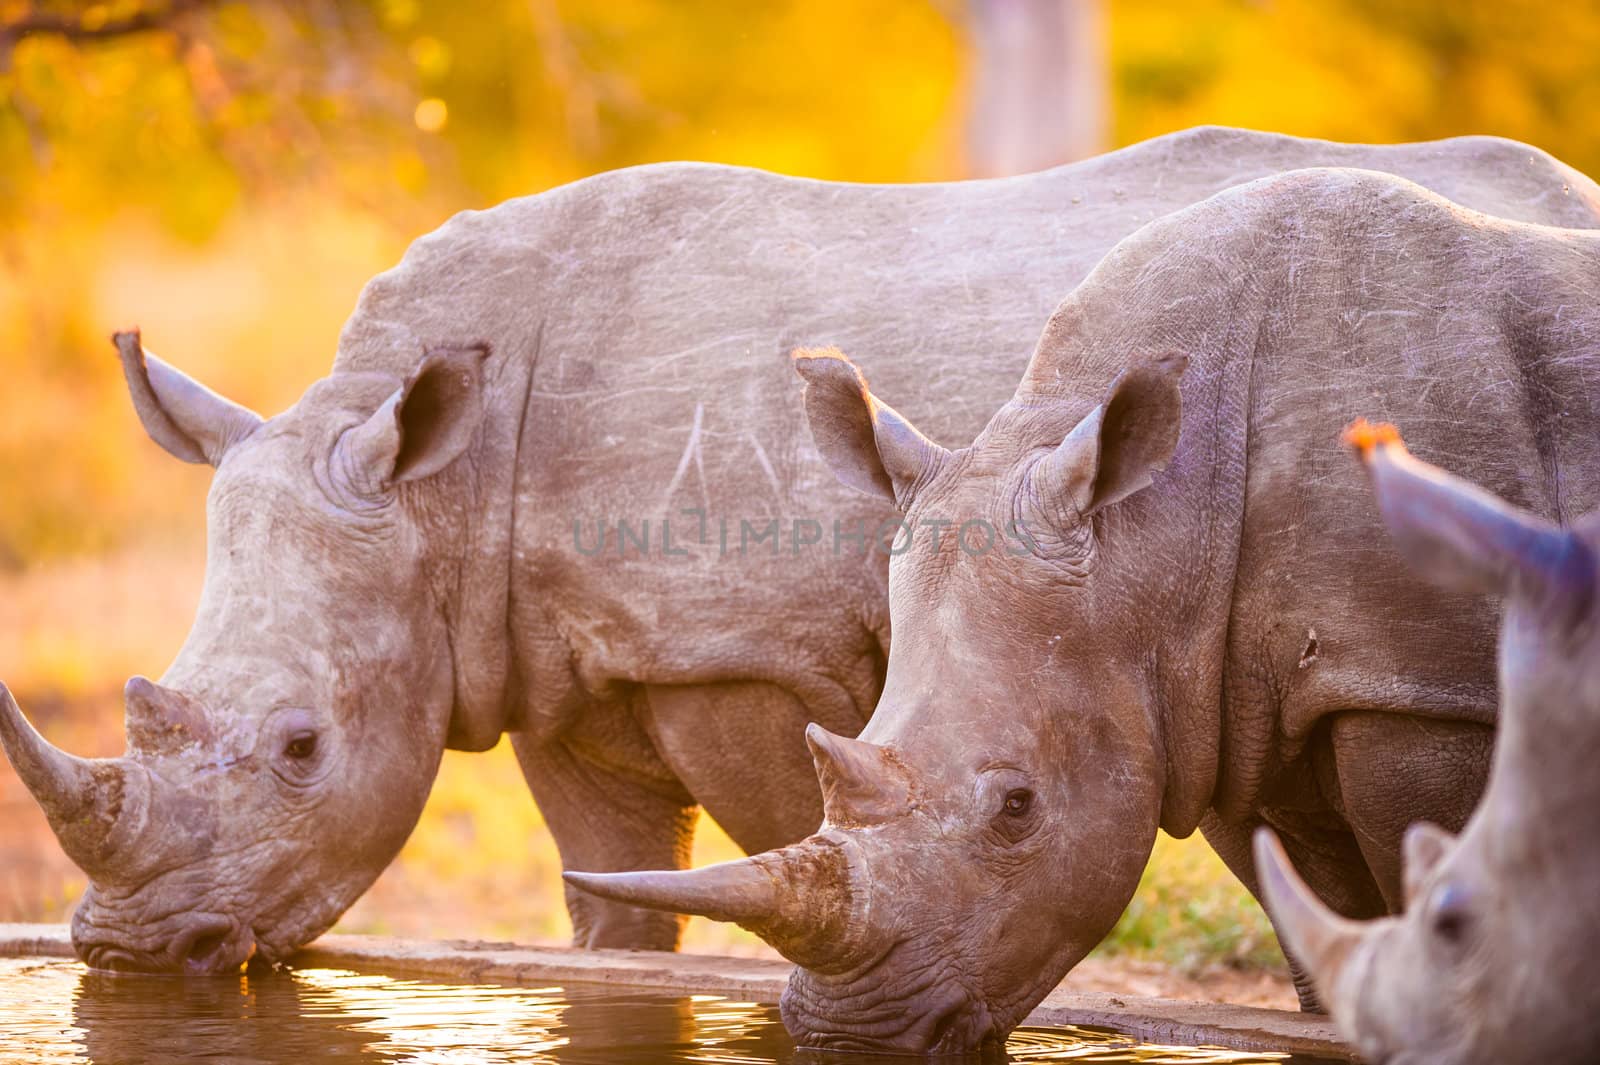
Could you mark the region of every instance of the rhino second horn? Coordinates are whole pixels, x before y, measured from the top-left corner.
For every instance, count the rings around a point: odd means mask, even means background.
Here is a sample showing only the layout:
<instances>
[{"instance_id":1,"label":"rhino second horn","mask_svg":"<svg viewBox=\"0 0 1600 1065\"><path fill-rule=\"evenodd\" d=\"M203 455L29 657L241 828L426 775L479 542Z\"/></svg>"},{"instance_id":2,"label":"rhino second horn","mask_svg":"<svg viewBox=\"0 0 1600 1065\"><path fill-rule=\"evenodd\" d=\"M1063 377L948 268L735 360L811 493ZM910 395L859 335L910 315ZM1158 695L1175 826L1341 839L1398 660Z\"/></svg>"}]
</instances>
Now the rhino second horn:
<instances>
[{"instance_id":1,"label":"rhino second horn","mask_svg":"<svg viewBox=\"0 0 1600 1065\"><path fill-rule=\"evenodd\" d=\"M130 745L137 751L154 754L171 752L211 739L212 733L204 715L194 703L181 693L152 682L141 676L133 676L124 688L125 725Z\"/></svg>"},{"instance_id":2,"label":"rhino second horn","mask_svg":"<svg viewBox=\"0 0 1600 1065\"><path fill-rule=\"evenodd\" d=\"M1407 910L1419 898L1433 872L1455 847L1455 836L1444 829L1430 823L1418 821L1410 825L1404 833L1402 844L1402 876L1403 894Z\"/></svg>"},{"instance_id":3,"label":"rhino second horn","mask_svg":"<svg viewBox=\"0 0 1600 1065\"><path fill-rule=\"evenodd\" d=\"M827 823L839 827L856 827L883 822L907 811L910 797L904 770L891 759L883 747L832 733L818 724L811 723L805 733L821 787Z\"/></svg>"},{"instance_id":4,"label":"rhino second horn","mask_svg":"<svg viewBox=\"0 0 1600 1065\"><path fill-rule=\"evenodd\" d=\"M752 857L689 870L605 873L565 872L566 883L602 898L634 906L695 915L735 923L760 936L793 963L818 971L832 971L850 965L852 933L862 926L854 911L850 865L838 845L814 839Z\"/></svg>"},{"instance_id":5,"label":"rhino second horn","mask_svg":"<svg viewBox=\"0 0 1600 1065\"><path fill-rule=\"evenodd\" d=\"M38 802L67 856L93 879L100 879L112 869L109 861L115 829L140 797L134 793L133 779L123 759L93 760L79 758L55 748L31 726L6 687L0 684L0 741L20 779Z\"/></svg>"},{"instance_id":6,"label":"rhino second horn","mask_svg":"<svg viewBox=\"0 0 1600 1065\"><path fill-rule=\"evenodd\" d=\"M1270 829L1260 827L1254 835L1254 853L1257 879L1268 911L1286 949L1307 969L1325 1004L1336 1007L1335 998L1340 975L1356 948L1369 932L1367 926L1334 913L1312 892L1294 869L1277 837Z\"/></svg>"}]
</instances>

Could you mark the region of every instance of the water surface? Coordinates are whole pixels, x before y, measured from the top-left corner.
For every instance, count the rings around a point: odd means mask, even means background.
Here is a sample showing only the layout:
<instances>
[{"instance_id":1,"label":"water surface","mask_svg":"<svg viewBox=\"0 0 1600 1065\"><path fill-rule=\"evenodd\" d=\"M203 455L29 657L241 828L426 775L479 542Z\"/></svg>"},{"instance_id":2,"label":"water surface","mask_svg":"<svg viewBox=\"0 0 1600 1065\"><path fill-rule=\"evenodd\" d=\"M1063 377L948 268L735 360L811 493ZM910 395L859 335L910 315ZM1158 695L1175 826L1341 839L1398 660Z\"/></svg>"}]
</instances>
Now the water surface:
<instances>
[{"instance_id":1,"label":"water surface","mask_svg":"<svg viewBox=\"0 0 1600 1065\"><path fill-rule=\"evenodd\" d=\"M744 1065L885 1065L895 1058L795 1052L773 1007L721 997L577 984L536 988L441 983L339 969L253 970L236 978L203 980L90 972L77 962L54 959L0 959L0 1061L37 1063L94 1062L103 1065L226 1063L230 1065L304 1065L315 1062L407 1063L413 1065L536 1063L543 1065L677 1065L681 1063L740 1063ZM1101 1030L1061 1027L1018 1029L1007 1048L1017 1062L1310 1063L1316 1059L1209 1049L1157 1047Z\"/></svg>"}]
</instances>

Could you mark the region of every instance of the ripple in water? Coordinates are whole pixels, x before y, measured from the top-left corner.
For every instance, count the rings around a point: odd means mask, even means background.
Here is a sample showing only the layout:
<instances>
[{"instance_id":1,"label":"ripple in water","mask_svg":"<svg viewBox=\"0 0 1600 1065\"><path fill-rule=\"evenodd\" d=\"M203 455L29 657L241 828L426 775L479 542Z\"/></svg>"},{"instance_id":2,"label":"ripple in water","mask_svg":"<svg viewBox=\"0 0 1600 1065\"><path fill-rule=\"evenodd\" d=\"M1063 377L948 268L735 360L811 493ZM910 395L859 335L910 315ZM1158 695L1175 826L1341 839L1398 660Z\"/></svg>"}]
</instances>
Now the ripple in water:
<instances>
[{"instance_id":1,"label":"ripple in water","mask_svg":"<svg viewBox=\"0 0 1600 1065\"><path fill-rule=\"evenodd\" d=\"M435 983L331 968L252 973L233 979L191 981L170 977L99 974L64 960L0 959L0 1062L142 1065L153 1063L227 1062L231 1065L306 1065L331 1062L402 1063L409 1065L501 1065L512 1062L563 1065L670 1065L674 1063L846 1065L852 1061L883 1065L887 1058L796 1053L772 1007L718 997L576 984L536 988ZM1311 1062L1304 1057L1145 1045L1111 1032L1064 1027L1020 1029L1008 1041L1008 1054L1016 1062L1199 1063Z\"/></svg>"}]
</instances>

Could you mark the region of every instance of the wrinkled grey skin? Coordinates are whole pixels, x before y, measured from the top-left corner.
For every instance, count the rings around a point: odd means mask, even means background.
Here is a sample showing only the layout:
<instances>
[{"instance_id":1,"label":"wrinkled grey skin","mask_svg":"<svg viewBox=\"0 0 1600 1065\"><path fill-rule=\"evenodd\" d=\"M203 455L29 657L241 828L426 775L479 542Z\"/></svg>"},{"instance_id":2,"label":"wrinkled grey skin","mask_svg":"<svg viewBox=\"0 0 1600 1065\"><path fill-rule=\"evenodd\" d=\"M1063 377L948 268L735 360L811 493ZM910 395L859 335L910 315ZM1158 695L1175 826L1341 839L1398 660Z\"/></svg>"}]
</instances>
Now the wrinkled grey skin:
<instances>
[{"instance_id":1,"label":"wrinkled grey skin","mask_svg":"<svg viewBox=\"0 0 1600 1065\"><path fill-rule=\"evenodd\" d=\"M1425 821L1410 827L1405 842L1406 913L1366 925L1329 913L1298 879L1269 830L1259 832L1255 851L1265 897L1286 940L1307 965L1342 1034L1374 1065L1576 1065L1593 1061L1600 1042L1600 987L1592 971L1600 943L1600 784L1600 602L1596 597L1600 514L1592 513L1565 529L1411 457L1397 441L1369 445L1364 454L1380 509L1400 552L1416 570L1446 589L1501 598L1499 736L1486 793L1458 840Z\"/></svg>"},{"instance_id":2,"label":"wrinkled grey skin","mask_svg":"<svg viewBox=\"0 0 1600 1065\"><path fill-rule=\"evenodd\" d=\"M784 1022L805 1046L947 1053L994 1047L1109 929L1132 895L1158 827L1181 837L1198 827L1253 892L1250 832L1275 827L1320 896L1345 915L1376 916L1399 908L1401 832L1418 818L1457 828L1467 819L1487 772L1494 717L1493 604L1464 596L1443 599L1419 582L1386 541L1366 485L1336 443L1349 412L1362 409L1411 427L1420 454L1439 455L1542 516L1583 512L1599 503L1600 249L1593 234L1510 223L1467 211L1399 179L1362 170L1307 170L1244 185L1154 223L1120 245L1054 313L1018 390L970 447L947 452L874 397L841 355L797 358L817 445L845 481L896 499L909 521L1023 518L1041 550L970 557L948 541L896 556L889 571L893 641L884 693L859 741L812 733L828 811L822 831L797 846L703 871L578 878L608 896L740 920L802 965L783 997Z\"/></svg>"},{"instance_id":3,"label":"wrinkled grey skin","mask_svg":"<svg viewBox=\"0 0 1600 1065\"><path fill-rule=\"evenodd\" d=\"M204 597L190 637L159 685L137 678L128 685L128 757L85 765L43 745L17 713L0 714L0 738L93 885L74 919L77 946L91 962L124 968L226 971L249 953L277 960L330 925L391 859L418 816L443 748L486 749L507 731L568 868L599 871L685 866L697 802L751 852L790 843L817 827L822 801L801 735L807 721L853 735L880 695L888 639L887 560L830 537L893 515L891 506L841 487L810 445L788 351L823 336L868 353L875 379L940 439L969 440L1010 392L1047 311L1119 239L1152 217L1249 178L1315 162L1361 164L1411 176L1457 201L1516 218L1596 226L1600 189L1532 148L1489 138L1369 148L1206 128L1047 173L993 182L881 187L819 183L712 165L664 165L617 172L451 221L368 286L342 335L334 370L288 411L264 421L122 342L131 391L148 431L178 457L215 464ZM568 892L579 945L672 948L680 919ZM719 553L719 526L817 520L823 545ZM616 553L618 519L651 523L650 552ZM597 520L612 526L605 553L587 556L573 542L592 548ZM660 543L661 520L672 521L672 555Z\"/></svg>"}]
</instances>

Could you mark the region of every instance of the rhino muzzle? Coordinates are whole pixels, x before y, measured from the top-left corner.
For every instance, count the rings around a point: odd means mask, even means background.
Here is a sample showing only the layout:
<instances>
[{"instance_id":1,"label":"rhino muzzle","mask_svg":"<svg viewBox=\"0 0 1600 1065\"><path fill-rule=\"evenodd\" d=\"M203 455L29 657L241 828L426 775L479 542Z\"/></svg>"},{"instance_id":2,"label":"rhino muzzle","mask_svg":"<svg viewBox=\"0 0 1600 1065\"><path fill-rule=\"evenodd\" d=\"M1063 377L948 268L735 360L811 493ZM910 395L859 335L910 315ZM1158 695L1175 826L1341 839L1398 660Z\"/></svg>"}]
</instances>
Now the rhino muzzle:
<instances>
[{"instance_id":1,"label":"rhino muzzle","mask_svg":"<svg viewBox=\"0 0 1600 1065\"><path fill-rule=\"evenodd\" d=\"M922 1055L958 1054L984 1061L1005 1061L1003 1033L1007 1030L962 971L961 959L934 942L900 942L844 974L825 974L804 968L791 975L779 1004L783 1022L798 1046L818 1050L858 1054Z\"/></svg>"},{"instance_id":2,"label":"rhino muzzle","mask_svg":"<svg viewBox=\"0 0 1600 1065\"><path fill-rule=\"evenodd\" d=\"M90 968L122 972L165 972L207 976L236 971L256 953L257 943L253 930L229 915L184 909L150 926L114 927L103 923L107 915L91 886L73 919L72 936L75 950Z\"/></svg>"}]
</instances>

